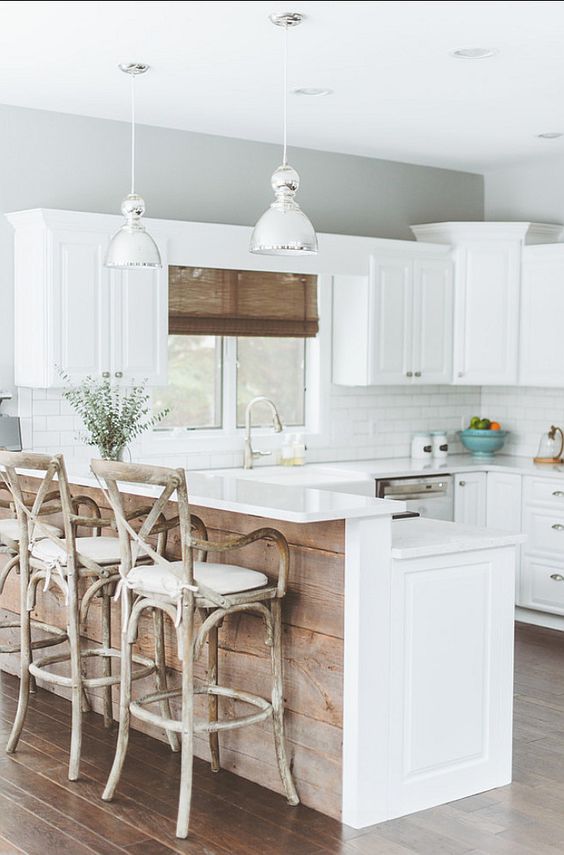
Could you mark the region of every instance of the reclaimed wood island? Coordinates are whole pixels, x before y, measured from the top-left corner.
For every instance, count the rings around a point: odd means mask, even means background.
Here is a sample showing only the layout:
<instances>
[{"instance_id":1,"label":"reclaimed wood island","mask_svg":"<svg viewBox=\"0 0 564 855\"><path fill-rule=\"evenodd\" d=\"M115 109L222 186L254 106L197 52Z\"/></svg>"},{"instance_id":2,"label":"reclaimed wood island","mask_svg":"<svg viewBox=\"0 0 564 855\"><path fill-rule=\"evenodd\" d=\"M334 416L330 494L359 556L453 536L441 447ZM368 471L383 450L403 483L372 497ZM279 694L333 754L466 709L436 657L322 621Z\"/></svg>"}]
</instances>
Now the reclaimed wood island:
<instances>
[{"instance_id":1,"label":"reclaimed wood island","mask_svg":"<svg viewBox=\"0 0 564 855\"><path fill-rule=\"evenodd\" d=\"M402 503L293 485L273 485L222 475L188 473L192 511L203 519L214 541L269 525L282 531L290 545L289 591L284 603L284 668L287 746L301 802L358 828L508 783L511 779L511 734L513 666L513 596L516 536L428 520L392 520L392 515L404 509ZM268 691L270 662L259 618L243 613L226 621L220 632L220 682L260 694ZM268 721L221 735L222 767L279 792L281 785ZM264 572L276 561L268 542L246 546L234 560ZM54 589L40 595L33 617L59 625L65 620ZM91 495L103 509L109 504L91 475L70 471L74 491ZM3 612L19 612L18 578L11 573L0 601ZM91 641L100 642L100 612L95 603L82 633ZM173 627L167 627L167 660L173 680L179 668ZM140 652L152 655L151 623L146 619L137 641ZM130 508L146 503L151 487L128 494ZM18 673L17 656L3 656L2 669ZM196 740L196 754L208 759L208 739ZM112 629L114 646L119 647L119 617L117 608ZM170 555L178 555L178 542L172 535L166 548ZM229 716L232 702L225 700L222 713ZM101 698L92 698L93 709L101 710ZM134 725L165 738L137 720Z\"/></svg>"}]
</instances>

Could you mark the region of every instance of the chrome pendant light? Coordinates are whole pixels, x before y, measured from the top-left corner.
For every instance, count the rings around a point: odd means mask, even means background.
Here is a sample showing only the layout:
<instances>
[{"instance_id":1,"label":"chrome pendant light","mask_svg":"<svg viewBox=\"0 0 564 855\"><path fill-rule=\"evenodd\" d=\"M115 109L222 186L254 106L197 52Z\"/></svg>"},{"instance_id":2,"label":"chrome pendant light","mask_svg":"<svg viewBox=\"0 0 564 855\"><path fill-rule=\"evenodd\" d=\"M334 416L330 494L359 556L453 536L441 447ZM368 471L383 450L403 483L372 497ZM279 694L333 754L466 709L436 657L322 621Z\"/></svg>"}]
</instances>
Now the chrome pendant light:
<instances>
[{"instance_id":1,"label":"chrome pendant light","mask_svg":"<svg viewBox=\"0 0 564 855\"><path fill-rule=\"evenodd\" d=\"M294 198L299 186L299 174L287 163L287 53L288 29L300 24L305 16L300 13L282 13L270 15L270 19L276 26L284 28L284 89L283 112L283 162L272 175L271 183L276 199L258 221L251 235L250 252L258 254L284 256L291 256L316 254L318 250L317 237L313 226Z\"/></svg>"},{"instance_id":2,"label":"chrome pendant light","mask_svg":"<svg viewBox=\"0 0 564 855\"><path fill-rule=\"evenodd\" d=\"M151 236L146 230L141 218L145 211L145 201L135 192L135 78L139 75L146 73L149 69L149 65L138 63L119 64L122 72L130 75L131 81L131 187L129 195L122 201L121 210L126 220L124 224L112 237L105 260L105 266L112 268L161 268L162 264L160 255L157 245Z\"/></svg>"}]
</instances>

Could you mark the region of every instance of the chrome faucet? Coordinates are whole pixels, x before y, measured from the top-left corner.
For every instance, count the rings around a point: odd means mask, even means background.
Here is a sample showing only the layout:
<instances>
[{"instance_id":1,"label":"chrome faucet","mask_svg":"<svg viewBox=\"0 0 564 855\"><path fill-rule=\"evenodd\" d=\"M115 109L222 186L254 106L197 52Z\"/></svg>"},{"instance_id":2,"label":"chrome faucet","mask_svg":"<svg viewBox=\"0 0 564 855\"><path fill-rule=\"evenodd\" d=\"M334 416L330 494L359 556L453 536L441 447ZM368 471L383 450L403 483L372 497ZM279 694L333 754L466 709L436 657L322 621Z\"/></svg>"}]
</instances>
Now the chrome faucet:
<instances>
[{"instance_id":1,"label":"chrome faucet","mask_svg":"<svg viewBox=\"0 0 564 855\"><path fill-rule=\"evenodd\" d=\"M251 420L252 409L254 405L260 402L268 405L272 413L274 432L279 433L284 429L276 406L272 400L264 396L258 396L251 400L246 407L245 416L245 427L244 464L244 469L253 469L253 459L271 455L272 451L256 451L252 449L251 434L252 425Z\"/></svg>"}]
</instances>

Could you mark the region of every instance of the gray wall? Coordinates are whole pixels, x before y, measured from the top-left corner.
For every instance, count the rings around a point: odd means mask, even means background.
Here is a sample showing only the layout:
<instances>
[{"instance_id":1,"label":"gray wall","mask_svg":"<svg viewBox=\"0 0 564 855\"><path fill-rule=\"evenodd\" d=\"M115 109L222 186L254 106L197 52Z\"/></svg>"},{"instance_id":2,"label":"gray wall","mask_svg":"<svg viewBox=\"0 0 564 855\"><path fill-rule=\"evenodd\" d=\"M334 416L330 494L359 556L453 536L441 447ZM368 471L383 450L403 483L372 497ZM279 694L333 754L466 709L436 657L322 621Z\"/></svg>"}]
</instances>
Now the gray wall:
<instances>
[{"instance_id":1,"label":"gray wall","mask_svg":"<svg viewBox=\"0 0 564 855\"><path fill-rule=\"evenodd\" d=\"M499 169L485 173L485 216L486 220L529 221L564 224L564 156L553 156L524 164ZM555 141L561 147L561 141Z\"/></svg>"},{"instance_id":2,"label":"gray wall","mask_svg":"<svg viewBox=\"0 0 564 855\"><path fill-rule=\"evenodd\" d=\"M318 231L410 239L409 223L483 219L483 177L475 174L304 149L290 149L290 160L303 177L298 199ZM127 190L129 128L124 123L0 105L0 212L42 207L116 213ZM281 159L279 146L141 125L138 136L137 188L147 201L147 214L151 217L252 225L271 201L269 177ZM12 383L12 295L11 226L0 216L0 317L5 319L0 337L0 389Z\"/></svg>"}]
</instances>

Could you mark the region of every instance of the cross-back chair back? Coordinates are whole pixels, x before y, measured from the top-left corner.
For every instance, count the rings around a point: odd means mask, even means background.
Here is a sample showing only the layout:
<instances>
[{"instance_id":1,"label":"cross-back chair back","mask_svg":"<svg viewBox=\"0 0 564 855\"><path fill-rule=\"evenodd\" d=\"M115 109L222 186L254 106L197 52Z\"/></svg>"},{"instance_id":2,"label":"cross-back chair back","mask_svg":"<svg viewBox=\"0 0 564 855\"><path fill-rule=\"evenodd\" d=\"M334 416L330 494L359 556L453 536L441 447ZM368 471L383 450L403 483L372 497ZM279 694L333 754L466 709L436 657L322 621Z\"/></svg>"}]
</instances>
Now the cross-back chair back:
<instances>
[{"instance_id":1,"label":"cross-back chair back","mask_svg":"<svg viewBox=\"0 0 564 855\"><path fill-rule=\"evenodd\" d=\"M163 565L170 564L165 557L161 538L170 530L178 528L180 535L184 585L194 586L194 562L191 531L191 519L186 481L184 470L93 459L91 468L112 507L120 540L120 547L122 560L120 573L125 577L136 563L140 553L145 553L156 562ZM155 497L143 510L143 523L136 530L131 524L132 514L126 511L123 493L119 490L118 482L131 485L149 485L157 488ZM171 519L166 517L167 505L174 497L176 501L177 512ZM151 545L151 540L157 537L156 547Z\"/></svg>"}]
</instances>

